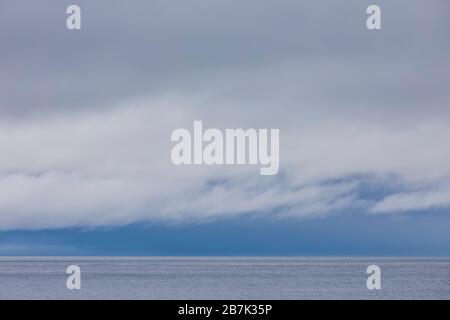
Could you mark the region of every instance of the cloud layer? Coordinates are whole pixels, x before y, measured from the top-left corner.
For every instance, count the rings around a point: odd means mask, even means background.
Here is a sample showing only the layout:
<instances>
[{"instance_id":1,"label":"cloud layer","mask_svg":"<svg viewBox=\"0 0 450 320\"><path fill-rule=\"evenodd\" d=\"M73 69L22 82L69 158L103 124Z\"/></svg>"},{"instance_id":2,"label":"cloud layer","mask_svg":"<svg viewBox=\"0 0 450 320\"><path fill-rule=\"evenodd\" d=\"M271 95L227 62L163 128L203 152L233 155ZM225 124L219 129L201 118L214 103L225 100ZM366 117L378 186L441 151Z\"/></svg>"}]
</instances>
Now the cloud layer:
<instances>
[{"instance_id":1,"label":"cloud layer","mask_svg":"<svg viewBox=\"0 0 450 320\"><path fill-rule=\"evenodd\" d=\"M199 221L245 214L261 214L270 217L311 217L354 211L371 214L411 212L450 207L450 109L449 21L444 13L450 6L445 0L411 5L408 1L382 2L383 31L369 32L365 27L365 3L360 1L337 3L333 1L267 1L225 1L217 3L196 0L191 2L137 1L131 3L82 0L83 28L79 33L65 30L65 3L6 1L0 5L0 37L4 43L0 55L0 230L123 225L143 221ZM227 167L174 166L170 160L170 133L178 127L191 128L194 120L203 120L205 126L219 128L280 128L280 174L274 177L259 177L257 166Z\"/></svg>"}]
</instances>

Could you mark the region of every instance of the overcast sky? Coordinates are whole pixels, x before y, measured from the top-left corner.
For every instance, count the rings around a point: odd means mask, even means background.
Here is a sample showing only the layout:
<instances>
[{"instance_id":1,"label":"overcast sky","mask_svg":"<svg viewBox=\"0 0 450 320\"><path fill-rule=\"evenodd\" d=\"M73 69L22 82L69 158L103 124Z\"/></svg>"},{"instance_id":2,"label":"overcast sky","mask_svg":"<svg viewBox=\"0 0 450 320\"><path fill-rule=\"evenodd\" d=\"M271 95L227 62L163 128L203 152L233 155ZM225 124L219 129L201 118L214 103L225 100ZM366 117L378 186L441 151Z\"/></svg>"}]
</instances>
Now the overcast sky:
<instances>
[{"instance_id":1,"label":"overcast sky","mask_svg":"<svg viewBox=\"0 0 450 320\"><path fill-rule=\"evenodd\" d=\"M363 215L408 215L450 209L450 36L450 1L376 1L382 9L382 30L370 31L366 28L366 8L372 1L227 0L151 1L46 1L1 0L0 9L0 230L119 226L144 222L172 222L195 223L251 214L268 219L314 218L353 212ZM280 173L275 176L259 176L259 167L212 167L174 166L170 159L170 132L181 127L192 129L194 120L203 120L204 128L280 128ZM66 6L76 3L82 9L82 31L70 31L65 28Z\"/></svg>"}]
</instances>

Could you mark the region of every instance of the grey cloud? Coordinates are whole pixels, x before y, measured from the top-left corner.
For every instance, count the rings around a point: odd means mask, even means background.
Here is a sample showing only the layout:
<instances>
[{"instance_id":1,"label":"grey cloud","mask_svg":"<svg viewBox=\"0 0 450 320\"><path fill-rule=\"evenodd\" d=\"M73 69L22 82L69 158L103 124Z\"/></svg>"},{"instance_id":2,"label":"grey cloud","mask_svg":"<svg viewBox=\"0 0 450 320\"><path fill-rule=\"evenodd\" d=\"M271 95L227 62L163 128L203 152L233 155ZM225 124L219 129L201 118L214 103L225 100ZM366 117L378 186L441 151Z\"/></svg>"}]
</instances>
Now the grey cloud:
<instances>
[{"instance_id":1,"label":"grey cloud","mask_svg":"<svg viewBox=\"0 0 450 320\"><path fill-rule=\"evenodd\" d=\"M4 115L28 116L46 112L77 111L108 106L116 100L175 91L179 92L206 91L206 85L236 69L235 79L245 70L251 74L291 61L296 76L269 82L264 90L272 91L276 95L281 86L290 86L294 83L306 84L305 89L314 100L325 93L339 102L357 101L384 97L383 105L400 97L411 96L408 102L426 98L449 98L445 83L449 82L447 54L450 48L446 30L450 30L450 23L443 13L448 6L446 1L437 1L409 5L409 1L382 1L384 30L376 35L365 30L365 8L368 2L360 1L337 2L333 1L227 1L213 2L204 0L167 2L163 1L78 1L83 10L83 30L79 33L67 31L64 26L65 10L70 1L42 1L30 2L20 1L6 1L0 17L0 37L3 43L0 58L2 93L0 103ZM263 77L272 78L270 72Z\"/></svg>"},{"instance_id":2,"label":"grey cloud","mask_svg":"<svg viewBox=\"0 0 450 320\"><path fill-rule=\"evenodd\" d=\"M356 210L368 212L405 212L447 205L450 154L447 147L450 130L450 80L449 1L378 1L382 8L383 30L370 33L365 27L365 9L370 1L256 1L76 1L83 9L83 31L71 32L65 29L65 7L73 1L7 1L0 2L0 182L0 229L119 225L146 220L201 220L250 213L302 217ZM213 168L174 167L170 161L170 131L180 127L190 128L195 119L202 119L207 127L225 128L248 127L281 129L281 175L265 179L257 176L257 168ZM392 186L390 193L378 199L363 198L357 190L368 180L374 185L381 183ZM424 202L413 198L425 195L428 200ZM347 177L364 177L344 182Z\"/></svg>"}]
</instances>

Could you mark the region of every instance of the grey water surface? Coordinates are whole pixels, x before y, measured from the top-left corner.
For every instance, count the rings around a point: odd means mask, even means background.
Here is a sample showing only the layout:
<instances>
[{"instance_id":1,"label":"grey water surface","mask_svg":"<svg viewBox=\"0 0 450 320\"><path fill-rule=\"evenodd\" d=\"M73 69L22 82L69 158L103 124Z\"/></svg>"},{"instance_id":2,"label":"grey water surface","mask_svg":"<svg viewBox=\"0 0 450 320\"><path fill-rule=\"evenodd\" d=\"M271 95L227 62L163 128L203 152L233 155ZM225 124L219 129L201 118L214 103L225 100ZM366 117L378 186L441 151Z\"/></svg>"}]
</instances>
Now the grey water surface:
<instances>
[{"instance_id":1,"label":"grey water surface","mask_svg":"<svg viewBox=\"0 0 450 320\"><path fill-rule=\"evenodd\" d=\"M111 257L0 257L0 299L450 299L450 258L340 258L256 257L149 257L142 258ZM66 270L69 265L78 265L81 269L81 290L69 290L66 286ZM381 269L381 290L368 290L366 284L367 276L367 266L377 264Z\"/></svg>"}]
</instances>

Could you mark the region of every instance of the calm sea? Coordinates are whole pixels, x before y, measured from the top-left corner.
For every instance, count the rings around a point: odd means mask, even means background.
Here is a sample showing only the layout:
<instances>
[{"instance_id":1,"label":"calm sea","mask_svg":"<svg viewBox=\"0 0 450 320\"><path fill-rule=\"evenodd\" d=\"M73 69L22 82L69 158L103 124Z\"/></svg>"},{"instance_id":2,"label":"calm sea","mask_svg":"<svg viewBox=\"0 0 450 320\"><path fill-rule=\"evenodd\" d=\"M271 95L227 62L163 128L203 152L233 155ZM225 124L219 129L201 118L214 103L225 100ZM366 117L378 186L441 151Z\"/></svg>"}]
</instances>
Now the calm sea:
<instances>
[{"instance_id":1,"label":"calm sea","mask_svg":"<svg viewBox=\"0 0 450 320\"><path fill-rule=\"evenodd\" d=\"M20 258L0 257L0 299L450 299L450 259L414 258L233 258L221 258L201 257L197 258L163 257L139 258L40 258ZM368 290L366 286L366 269L371 263L381 267L381 290ZM81 269L81 290L67 290L66 285L66 268L70 265L78 265Z\"/></svg>"}]
</instances>

